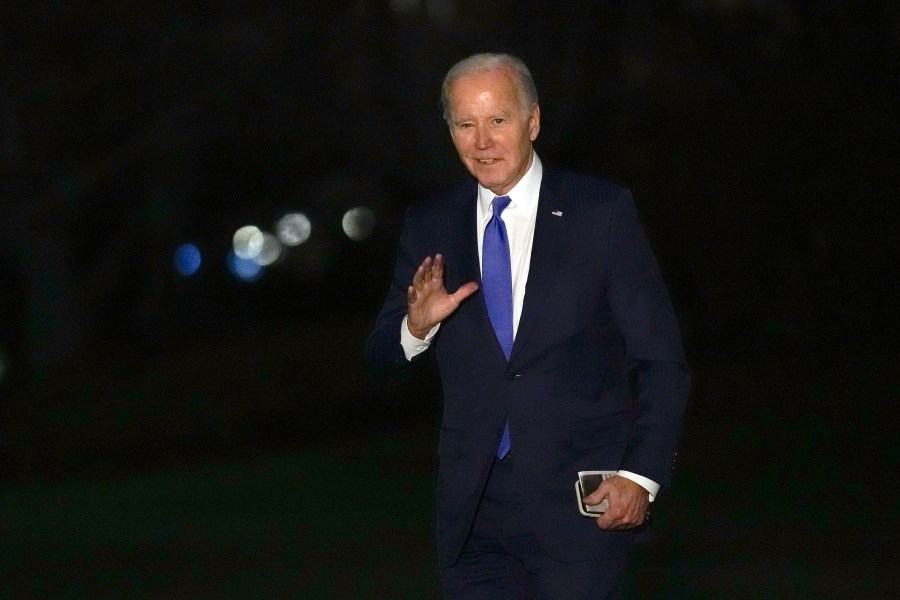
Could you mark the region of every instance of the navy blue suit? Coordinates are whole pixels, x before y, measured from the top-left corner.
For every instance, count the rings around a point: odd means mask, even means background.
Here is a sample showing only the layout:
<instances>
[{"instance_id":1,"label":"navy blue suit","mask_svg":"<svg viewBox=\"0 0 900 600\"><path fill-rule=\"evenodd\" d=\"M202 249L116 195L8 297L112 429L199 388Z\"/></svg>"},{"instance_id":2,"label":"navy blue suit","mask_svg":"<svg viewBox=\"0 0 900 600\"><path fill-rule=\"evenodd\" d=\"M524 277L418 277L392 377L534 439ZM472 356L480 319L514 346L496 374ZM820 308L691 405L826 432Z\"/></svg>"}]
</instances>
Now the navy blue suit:
<instances>
[{"instance_id":1,"label":"navy blue suit","mask_svg":"<svg viewBox=\"0 0 900 600\"><path fill-rule=\"evenodd\" d=\"M467 299L441 326L430 350L436 354L444 397L437 496L437 541L440 566L452 564L457 558L471 526L505 421L510 425L512 450L529 521L545 552L560 562L625 555L633 543L633 531L606 532L577 511L574 488L578 470L629 470L664 485L668 484L690 384L681 339L669 297L628 190L604 180L556 171L544 165L524 307L509 361L495 337L480 290ZM481 282L476 233L476 183L470 181L447 194L411 207L407 212L392 284L366 347L369 364L382 369L408 364L399 341L401 322L406 313L406 290L424 257L444 254L446 288L451 292L467 281ZM637 384L632 390L628 372L637 371Z\"/></svg>"}]
</instances>

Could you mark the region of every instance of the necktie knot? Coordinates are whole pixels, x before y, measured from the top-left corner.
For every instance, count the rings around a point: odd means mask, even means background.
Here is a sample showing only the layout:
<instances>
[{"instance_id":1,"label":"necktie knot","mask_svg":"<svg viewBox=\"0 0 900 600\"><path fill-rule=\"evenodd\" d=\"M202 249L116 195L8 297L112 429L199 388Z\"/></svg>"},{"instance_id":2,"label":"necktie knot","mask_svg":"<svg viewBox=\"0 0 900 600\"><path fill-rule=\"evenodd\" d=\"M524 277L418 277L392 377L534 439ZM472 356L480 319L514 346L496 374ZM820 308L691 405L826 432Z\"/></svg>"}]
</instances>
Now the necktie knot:
<instances>
[{"instance_id":1,"label":"necktie knot","mask_svg":"<svg viewBox=\"0 0 900 600\"><path fill-rule=\"evenodd\" d=\"M511 198L508 196L495 196L492 202L492 208L494 217L500 218L503 211L511 202Z\"/></svg>"}]
</instances>

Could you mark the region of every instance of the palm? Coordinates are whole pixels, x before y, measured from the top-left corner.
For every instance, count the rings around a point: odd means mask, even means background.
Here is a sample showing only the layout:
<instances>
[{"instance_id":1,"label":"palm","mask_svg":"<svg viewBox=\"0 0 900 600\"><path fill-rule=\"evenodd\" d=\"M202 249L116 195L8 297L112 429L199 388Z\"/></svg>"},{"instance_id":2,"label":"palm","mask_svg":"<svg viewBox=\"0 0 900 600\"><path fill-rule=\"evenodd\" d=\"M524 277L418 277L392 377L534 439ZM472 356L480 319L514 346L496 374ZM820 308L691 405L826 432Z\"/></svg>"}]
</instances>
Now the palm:
<instances>
[{"instance_id":1,"label":"palm","mask_svg":"<svg viewBox=\"0 0 900 600\"><path fill-rule=\"evenodd\" d=\"M443 278L443 257L438 253L434 258L428 257L420 264L408 289L408 326L411 333L421 339L436 325L452 314L458 307L462 301L478 289L478 284L470 282L463 285L455 292L451 294L445 288Z\"/></svg>"}]
</instances>

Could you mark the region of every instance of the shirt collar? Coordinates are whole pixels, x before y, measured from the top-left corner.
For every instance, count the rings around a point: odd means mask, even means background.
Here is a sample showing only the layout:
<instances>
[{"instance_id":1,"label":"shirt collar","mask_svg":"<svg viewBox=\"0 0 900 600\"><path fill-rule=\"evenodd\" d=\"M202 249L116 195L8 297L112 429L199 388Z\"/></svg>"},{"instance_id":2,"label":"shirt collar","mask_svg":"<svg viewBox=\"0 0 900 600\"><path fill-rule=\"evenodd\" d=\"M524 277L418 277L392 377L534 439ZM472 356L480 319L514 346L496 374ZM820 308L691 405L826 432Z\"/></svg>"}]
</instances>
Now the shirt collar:
<instances>
[{"instance_id":1,"label":"shirt collar","mask_svg":"<svg viewBox=\"0 0 900 600\"><path fill-rule=\"evenodd\" d=\"M542 164L536 152L532 151L532 159L530 167L520 181L505 194L511 198L509 208L518 209L525 209L535 208L537 204L542 176ZM481 214L489 218L492 213L492 201L496 195L490 190L478 183L478 198Z\"/></svg>"}]
</instances>

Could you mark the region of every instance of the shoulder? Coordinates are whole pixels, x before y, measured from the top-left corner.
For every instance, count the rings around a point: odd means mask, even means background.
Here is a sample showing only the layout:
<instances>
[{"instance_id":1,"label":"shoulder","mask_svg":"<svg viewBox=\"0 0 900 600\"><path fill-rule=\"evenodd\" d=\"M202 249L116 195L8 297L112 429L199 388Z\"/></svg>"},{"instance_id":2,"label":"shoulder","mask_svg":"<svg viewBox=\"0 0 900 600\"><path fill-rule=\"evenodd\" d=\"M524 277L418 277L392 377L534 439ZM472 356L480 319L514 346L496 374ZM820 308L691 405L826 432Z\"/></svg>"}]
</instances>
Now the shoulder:
<instances>
[{"instance_id":1,"label":"shoulder","mask_svg":"<svg viewBox=\"0 0 900 600\"><path fill-rule=\"evenodd\" d=\"M406 210L406 220L421 221L442 220L452 218L474 207L477 194L477 186L473 180L463 181L448 189L412 204Z\"/></svg>"},{"instance_id":2,"label":"shoulder","mask_svg":"<svg viewBox=\"0 0 900 600\"><path fill-rule=\"evenodd\" d=\"M623 212L630 213L635 209L631 191L626 187L602 175L592 175L550 168L545 168L541 189L541 204L552 205L559 210L567 211L571 214L576 214L600 227L614 220L616 215Z\"/></svg>"},{"instance_id":3,"label":"shoulder","mask_svg":"<svg viewBox=\"0 0 900 600\"><path fill-rule=\"evenodd\" d=\"M542 184L542 190L570 197L581 198L590 201L610 202L623 198L631 198L631 191L626 187L605 176L580 173L545 166Z\"/></svg>"}]
</instances>

